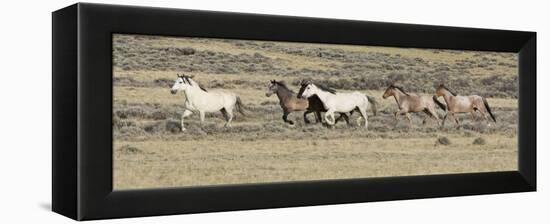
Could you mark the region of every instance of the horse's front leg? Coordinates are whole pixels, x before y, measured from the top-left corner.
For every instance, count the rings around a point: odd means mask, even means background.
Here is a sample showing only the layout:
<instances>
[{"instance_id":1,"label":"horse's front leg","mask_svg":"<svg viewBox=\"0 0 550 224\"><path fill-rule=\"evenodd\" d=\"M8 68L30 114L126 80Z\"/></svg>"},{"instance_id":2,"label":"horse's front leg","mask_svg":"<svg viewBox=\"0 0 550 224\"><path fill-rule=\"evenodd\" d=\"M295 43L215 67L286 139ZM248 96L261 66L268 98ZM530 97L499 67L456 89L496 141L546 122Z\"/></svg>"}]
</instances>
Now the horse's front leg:
<instances>
[{"instance_id":1,"label":"horse's front leg","mask_svg":"<svg viewBox=\"0 0 550 224\"><path fill-rule=\"evenodd\" d=\"M396 112L395 112L394 116L395 114L396 123L397 121L396 126L399 121L398 117L400 116L398 115L403 115L407 114L407 111L406 111L402 109L400 110Z\"/></svg>"},{"instance_id":2,"label":"horse's front leg","mask_svg":"<svg viewBox=\"0 0 550 224\"><path fill-rule=\"evenodd\" d=\"M319 111L315 111L315 113L316 123L323 122L323 120L321 116L321 112Z\"/></svg>"},{"instance_id":3,"label":"horse's front leg","mask_svg":"<svg viewBox=\"0 0 550 224\"><path fill-rule=\"evenodd\" d=\"M186 109L181 116L181 131L186 131L186 128L184 126L184 118L190 116L193 112L189 110Z\"/></svg>"},{"instance_id":4,"label":"horse's front leg","mask_svg":"<svg viewBox=\"0 0 550 224\"><path fill-rule=\"evenodd\" d=\"M326 120L327 124L331 125L331 126L335 124L334 110L330 110L326 112L324 116L325 118L325 122Z\"/></svg>"},{"instance_id":5,"label":"horse's front leg","mask_svg":"<svg viewBox=\"0 0 550 224\"><path fill-rule=\"evenodd\" d=\"M450 114L455 121L456 125L456 129L459 129L460 127L459 119L455 116L455 113L452 113Z\"/></svg>"},{"instance_id":6,"label":"horse's front leg","mask_svg":"<svg viewBox=\"0 0 550 224\"><path fill-rule=\"evenodd\" d=\"M432 118L439 126L440 124L440 119L434 109L428 109L429 114L428 114L430 118Z\"/></svg>"},{"instance_id":7,"label":"horse's front leg","mask_svg":"<svg viewBox=\"0 0 550 224\"><path fill-rule=\"evenodd\" d=\"M410 126L412 126L412 121L411 114L409 113L405 113L406 118L408 119L409 125Z\"/></svg>"}]
</instances>

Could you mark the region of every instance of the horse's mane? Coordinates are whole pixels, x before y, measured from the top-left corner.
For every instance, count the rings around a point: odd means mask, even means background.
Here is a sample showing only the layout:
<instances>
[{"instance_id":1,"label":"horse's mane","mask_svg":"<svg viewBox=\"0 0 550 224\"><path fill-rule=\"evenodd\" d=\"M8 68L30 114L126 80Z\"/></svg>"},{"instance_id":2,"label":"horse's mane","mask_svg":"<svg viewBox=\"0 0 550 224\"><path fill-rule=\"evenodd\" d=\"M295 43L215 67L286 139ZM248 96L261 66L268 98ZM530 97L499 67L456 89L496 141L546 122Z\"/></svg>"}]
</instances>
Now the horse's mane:
<instances>
[{"instance_id":1,"label":"horse's mane","mask_svg":"<svg viewBox=\"0 0 550 224\"><path fill-rule=\"evenodd\" d=\"M193 86L193 82L195 82L200 89L206 92L209 92L206 89L201 86L198 82L194 81L191 77L184 75L183 76L179 76L185 81L183 82L187 82L189 85Z\"/></svg>"},{"instance_id":2,"label":"horse's mane","mask_svg":"<svg viewBox=\"0 0 550 224\"><path fill-rule=\"evenodd\" d=\"M288 87L284 82L278 81L273 81L273 83L278 85L288 91L292 93L293 93L295 92L290 89Z\"/></svg>"},{"instance_id":3,"label":"horse's mane","mask_svg":"<svg viewBox=\"0 0 550 224\"><path fill-rule=\"evenodd\" d=\"M402 87L398 86L395 86L394 84L393 88L394 87L403 93L408 96L411 96L405 91L404 90Z\"/></svg>"},{"instance_id":4,"label":"horse's mane","mask_svg":"<svg viewBox=\"0 0 550 224\"><path fill-rule=\"evenodd\" d=\"M315 84L318 88L324 91L332 93L332 94L336 94L336 90L333 89L320 84Z\"/></svg>"},{"instance_id":5,"label":"horse's mane","mask_svg":"<svg viewBox=\"0 0 550 224\"><path fill-rule=\"evenodd\" d=\"M442 85L443 88L450 92L453 96L457 96L457 94L456 93L452 91L448 88L446 86Z\"/></svg>"}]
</instances>

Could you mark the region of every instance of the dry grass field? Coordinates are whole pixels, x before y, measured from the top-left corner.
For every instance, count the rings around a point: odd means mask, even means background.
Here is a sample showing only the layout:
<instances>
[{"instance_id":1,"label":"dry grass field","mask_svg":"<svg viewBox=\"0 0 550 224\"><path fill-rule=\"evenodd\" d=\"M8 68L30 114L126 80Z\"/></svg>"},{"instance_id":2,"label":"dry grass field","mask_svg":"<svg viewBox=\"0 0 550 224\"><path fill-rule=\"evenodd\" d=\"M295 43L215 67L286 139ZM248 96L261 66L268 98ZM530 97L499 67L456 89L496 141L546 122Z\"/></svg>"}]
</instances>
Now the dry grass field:
<instances>
[{"instance_id":1,"label":"dry grass field","mask_svg":"<svg viewBox=\"0 0 550 224\"><path fill-rule=\"evenodd\" d=\"M517 170L517 55L510 53L482 52L297 43L125 35L113 35L113 160L114 189L125 189L170 187L351 178ZM316 124L304 124L301 112L291 114L289 118L297 122L293 126L283 123L277 96L265 97L268 82L273 79L283 80L296 92L300 79L309 79L342 91L360 91L376 98L379 104L379 113L375 117L369 112L369 130L341 122L331 129ZM398 121L392 116L397 109L394 99L382 99L382 94L391 81L416 94L434 95L436 85L444 83L461 95L476 94L487 97L498 122L473 121L469 114L460 115L461 127L457 130L449 120L443 129L431 121L422 124L425 114L414 114L412 127L402 116ZM196 113L186 119L187 132L180 132L179 118L183 110L184 94L171 95L169 90L176 77L176 73L194 75L197 82L207 89L222 89L237 93L246 105L247 116L237 115L232 128L225 128L221 113L207 114L205 126L200 127Z\"/></svg>"}]
</instances>

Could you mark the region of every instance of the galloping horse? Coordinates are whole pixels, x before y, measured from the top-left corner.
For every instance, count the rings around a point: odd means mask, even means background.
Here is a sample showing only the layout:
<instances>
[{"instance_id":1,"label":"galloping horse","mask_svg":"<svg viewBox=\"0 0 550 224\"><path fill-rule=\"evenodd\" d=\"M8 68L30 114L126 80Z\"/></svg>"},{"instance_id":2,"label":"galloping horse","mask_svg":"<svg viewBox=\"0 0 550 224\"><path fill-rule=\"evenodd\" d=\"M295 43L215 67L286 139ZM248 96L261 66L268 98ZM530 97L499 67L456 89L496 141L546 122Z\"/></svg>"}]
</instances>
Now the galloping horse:
<instances>
[{"instance_id":1,"label":"galloping horse","mask_svg":"<svg viewBox=\"0 0 550 224\"><path fill-rule=\"evenodd\" d=\"M236 109L244 116L243 104L238 96L234 93L218 91L208 91L200 86L193 80L193 76L179 75L178 76L171 89L171 94L176 94L178 90L182 90L185 94L186 100L184 105L185 109L181 117L181 130L185 132L184 122L184 118L191 115L194 111L199 113L201 126L203 125L205 117L205 113L220 111L226 120L225 126L230 127L233 116L233 109Z\"/></svg>"},{"instance_id":2,"label":"galloping horse","mask_svg":"<svg viewBox=\"0 0 550 224\"><path fill-rule=\"evenodd\" d=\"M357 109L361 115L357 120L357 122L360 126L360 120L362 117L365 121L364 125L366 129L368 126L368 119L367 110L369 105L369 100L366 95L358 92L344 93L338 93L334 90L326 87L309 82L304 83L305 87L299 92L298 97L302 98L317 95L322 102L324 107L327 111L324 116L325 119L330 126L335 124L334 112L346 113L351 112ZM370 102L373 106L372 110L375 115L376 113L375 105L374 107L375 102Z\"/></svg>"},{"instance_id":3,"label":"galloping horse","mask_svg":"<svg viewBox=\"0 0 550 224\"><path fill-rule=\"evenodd\" d=\"M287 119L288 115L292 112L297 111L305 111L303 115L304 121L306 123L311 123L307 118L307 114L314 112L316 116L316 120L317 122L321 121L321 117L320 112L326 112L322 103L319 98L315 96L305 99L299 98L295 95L293 91L289 89L283 81L271 80L266 93L266 96L269 97L273 94L276 94L279 100L280 105L283 110L283 115L282 119L287 123L292 125L295 123L292 121ZM340 117L335 121L337 122L343 117L349 125L348 116L344 113L340 113Z\"/></svg>"},{"instance_id":4,"label":"galloping horse","mask_svg":"<svg viewBox=\"0 0 550 224\"><path fill-rule=\"evenodd\" d=\"M473 119L476 120L475 111L479 111L482 115L485 120L488 120L487 116L487 112L496 124L496 119L493 114L486 99L482 97L477 95L463 96L459 96L442 84L437 87L436 92L436 96L443 96L448 107L447 113L443 119L442 127L443 126L448 115L449 116L453 117L456 123L457 129L459 126L459 120L455 117L455 113L471 113Z\"/></svg>"},{"instance_id":5,"label":"galloping horse","mask_svg":"<svg viewBox=\"0 0 550 224\"><path fill-rule=\"evenodd\" d=\"M429 117L433 119L439 124L440 120L436 112L434 103L438 105L442 110L446 111L445 105L438 101L436 97L431 98L427 96L421 96L410 94L404 91L401 87L392 84L384 91L383 98L385 99L391 96L395 98L399 111L395 112L395 118L398 119L398 115L405 115L409 122L409 124L412 124L410 113L425 112ZM426 119L422 122L425 123Z\"/></svg>"}]
</instances>

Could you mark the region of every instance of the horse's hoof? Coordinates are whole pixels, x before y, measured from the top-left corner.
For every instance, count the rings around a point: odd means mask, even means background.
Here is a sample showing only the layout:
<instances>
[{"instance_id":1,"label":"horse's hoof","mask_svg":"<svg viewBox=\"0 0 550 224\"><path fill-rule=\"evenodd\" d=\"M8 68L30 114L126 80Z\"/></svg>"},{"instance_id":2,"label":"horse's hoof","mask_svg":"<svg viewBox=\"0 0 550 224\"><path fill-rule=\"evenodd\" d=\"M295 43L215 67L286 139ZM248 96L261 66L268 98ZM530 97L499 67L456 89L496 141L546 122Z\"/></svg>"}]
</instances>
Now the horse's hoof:
<instances>
[{"instance_id":1,"label":"horse's hoof","mask_svg":"<svg viewBox=\"0 0 550 224\"><path fill-rule=\"evenodd\" d=\"M182 128L181 131L181 132L185 132L187 129L186 128Z\"/></svg>"}]
</instances>

